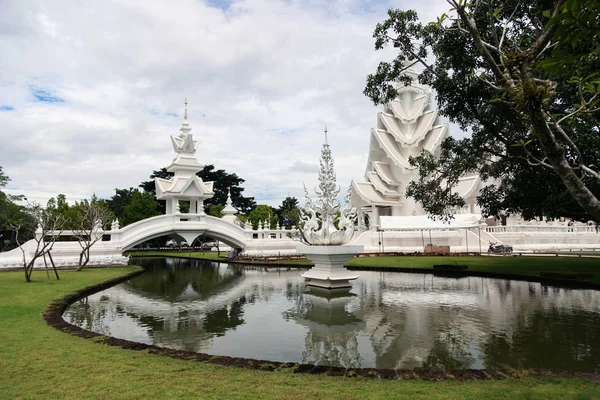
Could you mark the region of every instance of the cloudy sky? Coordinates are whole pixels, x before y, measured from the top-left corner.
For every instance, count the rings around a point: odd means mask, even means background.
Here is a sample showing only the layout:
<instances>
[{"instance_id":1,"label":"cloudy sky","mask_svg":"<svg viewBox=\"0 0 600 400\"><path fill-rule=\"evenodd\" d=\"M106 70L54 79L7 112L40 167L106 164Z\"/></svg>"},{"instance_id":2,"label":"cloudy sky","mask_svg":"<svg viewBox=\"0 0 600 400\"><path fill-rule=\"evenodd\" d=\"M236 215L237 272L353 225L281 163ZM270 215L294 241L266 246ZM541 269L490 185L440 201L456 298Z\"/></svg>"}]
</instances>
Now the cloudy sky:
<instances>
[{"instance_id":1,"label":"cloudy sky","mask_svg":"<svg viewBox=\"0 0 600 400\"><path fill-rule=\"evenodd\" d=\"M174 155L169 138L181 125L184 97L189 99L189 120L195 138L201 140L197 155L202 164L210 164L245 178L245 195L255 197L257 202L278 206L287 195L303 198L302 182L314 188L324 128L327 123L339 183L345 191L351 179L362 179L366 163L370 128L375 124L377 110L362 93L367 73L374 72L379 60L392 58L393 51L375 53L372 33L377 22L384 21L388 7L417 9L422 20L430 21L449 8L445 0L232 0L125 0L79 1L49 0L0 1L0 165L11 179L7 192L24 194L31 200L43 201L62 192L72 201L96 195L109 198L116 188L135 187L153 171L169 164Z\"/></svg>"}]
</instances>

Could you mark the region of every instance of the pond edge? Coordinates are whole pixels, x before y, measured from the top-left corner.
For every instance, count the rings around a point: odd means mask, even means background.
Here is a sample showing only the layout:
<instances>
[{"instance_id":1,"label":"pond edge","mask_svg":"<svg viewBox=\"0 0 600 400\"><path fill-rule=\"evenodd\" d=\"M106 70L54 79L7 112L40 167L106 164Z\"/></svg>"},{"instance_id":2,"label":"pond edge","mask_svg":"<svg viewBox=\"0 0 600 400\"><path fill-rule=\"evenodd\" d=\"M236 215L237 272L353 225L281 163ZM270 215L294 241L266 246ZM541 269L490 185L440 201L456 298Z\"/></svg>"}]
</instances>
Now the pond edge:
<instances>
[{"instance_id":1,"label":"pond edge","mask_svg":"<svg viewBox=\"0 0 600 400\"><path fill-rule=\"evenodd\" d=\"M89 331L66 322L62 317L67 308L76 301L144 273L145 269L140 269L100 283L83 288L53 301L43 312L42 316L46 323L58 330L71 335L111 346L119 347L128 350L146 351L151 354L169 357L175 359L192 361L264 371L289 371L295 373L320 374L331 376L342 376L352 378L360 377L376 379L415 380L435 381L448 380L458 380L462 381L477 380L493 380L511 378L538 377L587 378L593 381L600 381L600 374L578 372L561 370L539 369L489 369L439 370L416 369L412 370L402 370L367 368L348 368L296 363L292 362L283 362L197 353L185 350L175 350L116 338Z\"/></svg>"}]
</instances>

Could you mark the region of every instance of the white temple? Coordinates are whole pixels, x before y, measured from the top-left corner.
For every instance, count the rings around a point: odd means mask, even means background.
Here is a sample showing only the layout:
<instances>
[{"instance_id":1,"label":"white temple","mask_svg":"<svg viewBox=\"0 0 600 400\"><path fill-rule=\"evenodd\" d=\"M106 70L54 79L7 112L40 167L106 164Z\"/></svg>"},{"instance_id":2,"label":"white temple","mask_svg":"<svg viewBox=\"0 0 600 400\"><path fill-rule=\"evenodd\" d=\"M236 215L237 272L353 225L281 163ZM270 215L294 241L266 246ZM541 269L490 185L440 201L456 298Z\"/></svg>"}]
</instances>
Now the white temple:
<instances>
[{"instance_id":1,"label":"white temple","mask_svg":"<svg viewBox=\"0 0 600 400\"><path fill-rule=\"evenodd\" d=\"M203 204L204 200L210 198L214 195L213 188L214 182L204 182L195 174L204 168L204 165L200 164L195 155L199 142L194 140L187 119L187 98L184 102L185 106L184 118L179 135L171 135L171 140L176 156L166 170L175 174L171 179L155 178L156 192L156 196L158 200L166 200L166 214L174 214L179 213L179 200L188 201L190 204L189 213L204 215L204 208Z\"/></svg>"},{"instance_id":2,"label":"white temple","mask_svg":"<svg viewBox=\"0 0 600 400\"><path fill-rule=\"evenodd\" d=\"M426 214L422 207L412 199L405 196L406 187L410 181L418 180L418 168L411 166L408 161L409 157L419 155L423 150L427 150L435 156L439 156L441 143L449 135L447 123L441 123L437 108L432 103L432 92L430 88L418 83L416 71L411 67L406 73L413 78L412 85L407 86L402 83L397 84L398 97L383 106L383 110L378 112L376 128L371 128L370 144L364 182L352 182L352 204L360 210L359 215L366 213L370 214L370 227L376 230L380 225L380 216L418 216ZM476 203L476 197L481 186L481 181L478 175L462 177L456 190L465 199L466 207L460 213L480 214L480 210Z\"/></svg>"}]
</instances>

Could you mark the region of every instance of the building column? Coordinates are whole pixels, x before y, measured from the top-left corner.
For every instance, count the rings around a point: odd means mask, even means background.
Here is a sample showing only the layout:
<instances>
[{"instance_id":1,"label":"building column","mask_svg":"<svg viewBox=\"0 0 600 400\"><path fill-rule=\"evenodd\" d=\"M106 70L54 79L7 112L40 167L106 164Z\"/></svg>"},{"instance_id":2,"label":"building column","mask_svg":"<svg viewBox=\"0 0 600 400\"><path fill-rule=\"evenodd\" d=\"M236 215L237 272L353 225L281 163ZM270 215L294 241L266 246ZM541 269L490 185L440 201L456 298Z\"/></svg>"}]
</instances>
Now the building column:
<instances>
[{"instance_id":1,"label":"building column","mask_svg":"<svg viewBox=\"0 0 600 400\"><path fill-rule=\"evenodd\" d=\"M359 206L358 209L358 230L359 232L363 232L365 229L364 212L362 206Z\"/></svg>"},{"instance_id":2,"label":"building column","mask_svg":"<svg viewBox=\"0 0 600 400\"><path fill-rule=\"evenodd\" d=\"M375 205L370 206L372 210L371 214L370 229L372 231L377 231L379 227L380 223L379 218L379 211L377 206Z\"/></svg>"}]
</instances>

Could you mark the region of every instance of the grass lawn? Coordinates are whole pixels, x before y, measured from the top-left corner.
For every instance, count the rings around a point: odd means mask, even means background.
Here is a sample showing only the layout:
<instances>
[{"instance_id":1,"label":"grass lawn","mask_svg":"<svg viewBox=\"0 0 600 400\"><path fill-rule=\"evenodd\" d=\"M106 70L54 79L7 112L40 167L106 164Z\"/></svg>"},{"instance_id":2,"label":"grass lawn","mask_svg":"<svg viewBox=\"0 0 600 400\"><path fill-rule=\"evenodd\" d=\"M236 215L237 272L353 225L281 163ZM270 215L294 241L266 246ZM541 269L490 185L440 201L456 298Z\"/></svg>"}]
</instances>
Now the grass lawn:
<instances>
[{"instance_id":1,"label":"grass lawn","mask_svg":"<svg viewBox=\"0 0 600 400\"><path fill-rule=\"evenodd\" d=\"M218 252L184 251L178 252L180 251L138 251L125 253L128 255L135 257L173 257L204 260L213 261L229 262L226 256L226 252L221 252L221 256L218 256ZM267 265L287 264L303 266L308 266L312 265L312 262L308 260L289 260L283 261L269 262Z\"/></svg>"},{"instance_id":2,"label":"grass lawn","mask_svg":"<svg viewBox=\"0 0 600 400\"><path fill-rule=\"evenodd\" d=\"M405 256L403 257L369 257L355 258L345 265L355 267L382 267L404 269L432 269L434 264L450 264L467 265L468 269L464 273L475 272L529 276L539 278L541 273L582 274L590 273L593 277L582 280L600 284L600 258L582 258L535 256L451 256Z\"/></svg>"},{"instance_id":3,"label":"grass lawn","mask_svg":"<svg viewBox=\"0 0 600 400\"><path fill-rule=\"evenodd\" d=\"M319 375L297 374L290 371L269 372L178 360L139 351L127 350L68 335L49 326L42 320L41 314L51 301L73 291L133 271L136 267L88 269L81 272L61 271L61 280L46 284L45 272L34 271L32 283L25 283L22 271L0 272L0 399L191 399L232 398L255 399L268 398L291 399L367 399L378 398L401 399L585 399L600 398L600 385L586 378L530 377L524 372L522 378L491 381L382 381L375 379L336 377Z\"/></svg>"},{"instance_id":4,"label":"grass lawn","mask_svg":"<svg viewBox=\"0 0 600 400\"><path fill-rule=\"evenodd\" d=\"M544 256L531 256L412 256L390 257L367 257L355 258L349 261L346 266L366 269L376 267L396 268L400 270L415 269L432 270L434 264L452 264L467 265L468 267L465 273L472 272L517 275L540 278L540 273L583 274L587 273L592 274L591 278L581 279L582 281L600 284L600 258L587 258ZM149 251L147 252L131 252L131 256L155 256L210 260L228 262L224 254L219 258L216 252L183 252ZM266 265L288 264L287 265L309 266L313 263L308 260L290 260L292 261L271 262Z\"/></svg>"}]
</instances>

